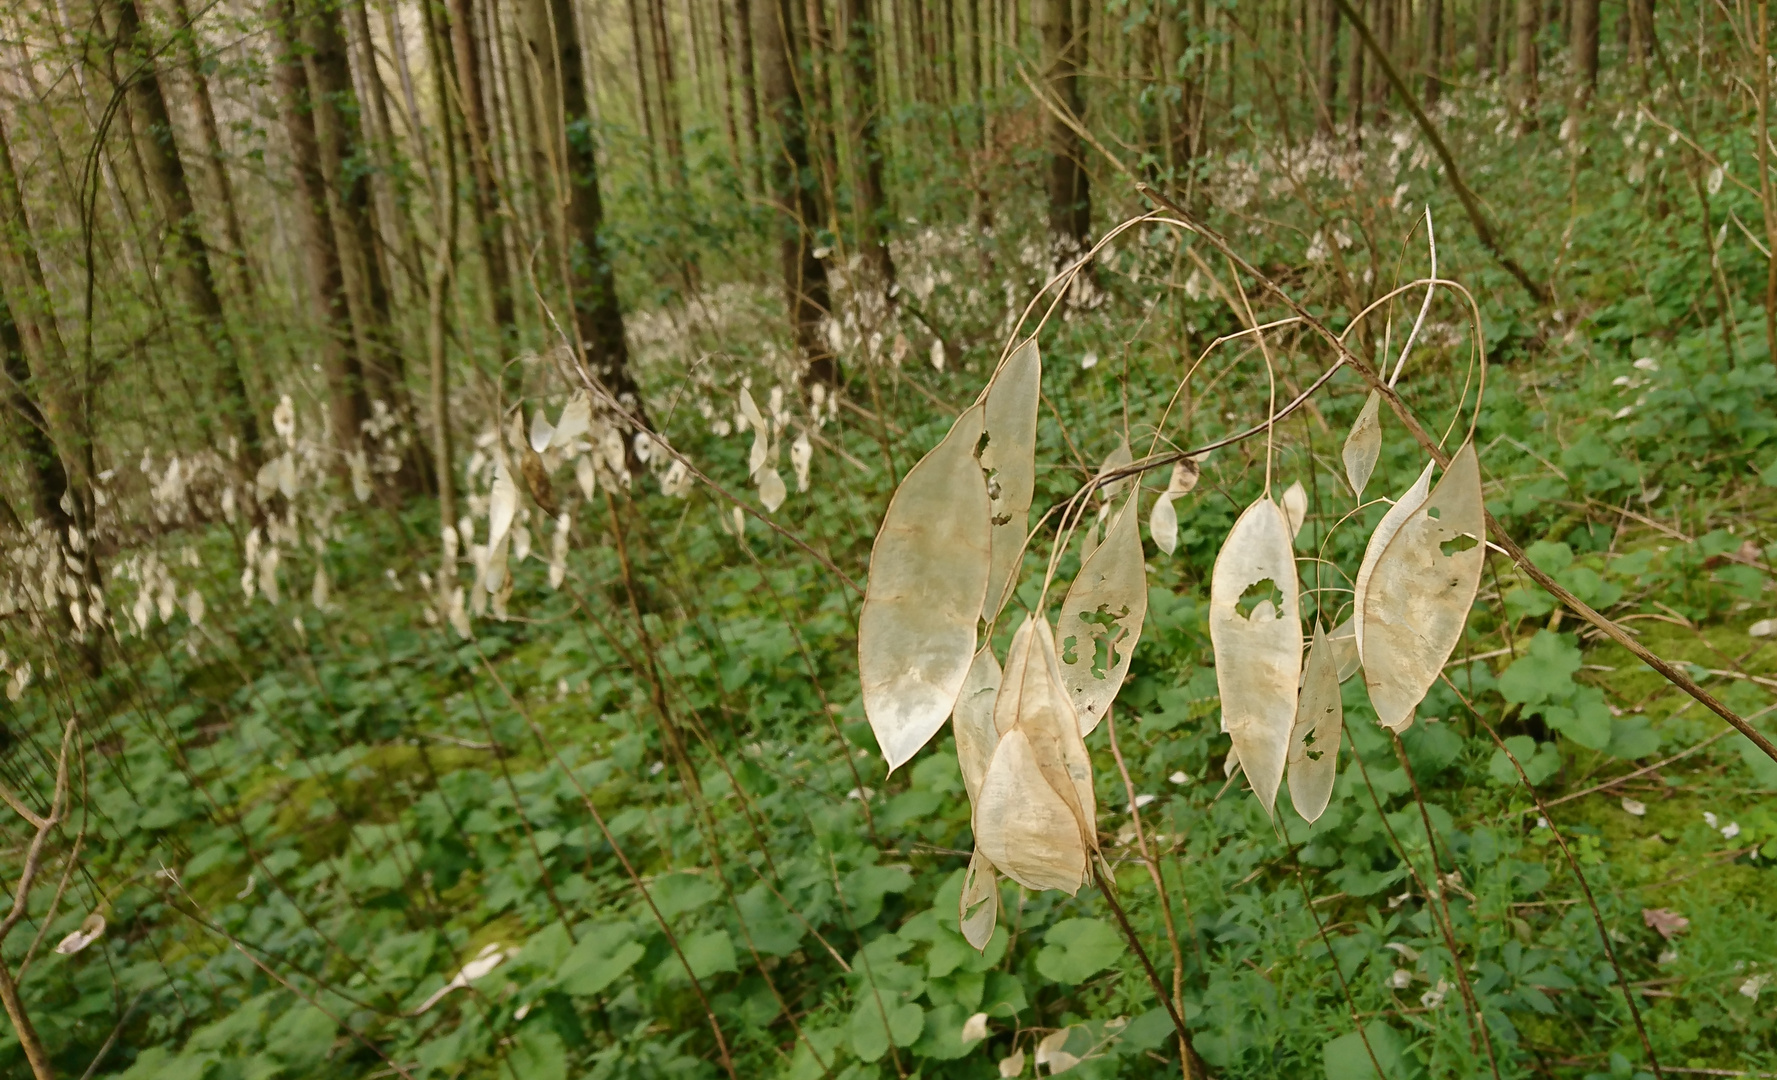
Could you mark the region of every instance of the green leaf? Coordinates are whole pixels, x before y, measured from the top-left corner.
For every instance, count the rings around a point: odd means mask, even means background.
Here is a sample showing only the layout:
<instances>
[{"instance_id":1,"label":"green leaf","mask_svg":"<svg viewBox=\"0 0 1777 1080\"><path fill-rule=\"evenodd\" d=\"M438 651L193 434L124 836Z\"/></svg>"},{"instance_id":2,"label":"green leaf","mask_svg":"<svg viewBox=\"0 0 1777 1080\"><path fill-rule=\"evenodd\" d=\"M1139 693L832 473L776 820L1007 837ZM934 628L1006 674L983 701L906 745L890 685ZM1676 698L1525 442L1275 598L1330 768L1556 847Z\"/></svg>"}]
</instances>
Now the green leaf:
<instances>
[{"instance_id":1,"label":"green leaf","mask_svg":"<svg viewBox=\"0 0 1777 1080\"><path fill-rule=\"evenodd\" d=\"M1660 749L1662 740L1658 732L1653 729L1651 722L1645 715L1636 715L1617 721L1613 727L1610 743L1605 747L1605 753L1613 757L1625 760L1635 760L1652 755Z\"/></svg>"},{"instance_id":2,"label":"green leaf","mask_svg":"<svg viewBox=\"0 0 1777 1080\"><path fill-rule=\"evenodd\" d=\"M1126 1052L1137 1052L1153 1050L1170 1040L1175 1030L1169 1013L1164 1007L1153 1009L1132 1020L1121 1032L1118 1042L1121 1049Z\"/></svg>"},{"instance_id":3,"label":"green leaf","mask_svg":"<svg viewBox=\"0 0 1777 1080\"><path fill-rule=\"evenodd\" d=\"M902 867L867 865L849 872L843 880L844 898L853 927L861 928L875 921L881 913L884 896L891 893L904 893L913 886L913 878L909 871Z\"/></svg>"},{"instance_id":4,"label":"green leaf","mask_svg":"<svg viewBox=\"0 0 1777 1080\"><path fill-rule=\"evenodd\" d=\"M901 1001L899 996L885 992L879 993L866 989L861 991L849 1025L849 1031L854 1053L864 1062L876 1062L886 1055L891 1041L897 1047L911 1047L919 1038L925 1026L925 1012L917 1004Z\"/></svg>"},{"instance_id":5,"label":"green leaf","mask_svg":"<svg viewBox=\"0 0 1777 1080\"><path fill-rule=\"evenodd\" d=\"M1565 698L1573 689L1572 676L1582 666L1578 648L1565 636L1547 631L1539 631L1533 638L1525 652L1500 675L1498 682L1500 694L1508 701L1527 705L1540 703L1555 698Z\"/></svg>"},{"instance_id":6,"label":"green leaf","mask_svg":"<svg viewBox=\"0 0 1777 1080\"><path fill-rule=\"evenodd\" d=\"M977 1046L978 1042L964 1043L961 1038L961 1029L969 1014L960 1006L951 1003L934 1009L925 1015L923 1032L912 1048L914 1054L923 1058L942 1061L959 1059L965 1056Z\"/></svg>"},{"instance_id":7,"label":"green leaf","mask_svg":"<svg viewBox=\"0 0 1777 1080\"><path fill-rule=\"evenodd\" d=\"M591 929L587 931L556 971L556 986L564 992L576 996L592 996L601 992L636 963L645 952L643 946L632 940L624 940L632 932L628 926L622 924Z\"/></svg>"},{"instance_id":8,"label":"green leaf","mask_svg":"<svg viewBox=\"0 0 1777 1080\"><path fill-rule=\"evenodd\" d=\"M1365 1026L1362 1033L1351 1032L1323 1044L1322 1054L1326 1080L1405 1080L1422 1075L1423 1069L1407 1053L1406 1040L1394 1029L1378 1019ZM1377 1065L1383 1070L1379 1078Z\"/></svg>"},{"instance_id":9,"label":"green leaf","mask_svg":"<svg viewBox=\"0 0 1777 1080\"><path fill-rule=\"evenodd\" d=\"M1563 705L1547 705L1540 709L1541 714L1553 728L1589 749L1604 750L1611 744L1613 733L1613 719L1601 690L1595 687L1579 686L1573 696L1570 707Z\"/></svg>"},{"instance_id":10,"label":"green leaf","mask_svg":"<svg viewBox=\"0 0 1777 1080\"><path fill-rule=\"evenodd\" d=\"M730 973L738 970L732 939L726 930L716 929L681 940L680 944L686 961L697 979L702 980L718 973ZM675 957L666 962L670 969L682 972L683 967Z\"/></svg>"},{"instance_id":11,"label":"green leaf","mask_svg":"<svg viewBox=\"0 0 1777 1080\"><path fill-rule=\"evenodd\" d=\"M1001 971L992 971L987 973L979 1010L996 1017L1009 1017L1028 1009L1028 1004L1024 989L1019 979L1010 973Z\"/></svg>"},{"instance_id":12,"label":"green leaf","mask_svg":"<svg viewBox=\"0 0 1777 1080\"><path fill-rule=\"evenodd\" d=\"M671 920L680 914L702 907L721 895L720 888L714 883L701 876L684 873L674 873L657 878L649 887L649 891L663 918Z\"/></svg>"},{"instance_id":13,"label":"green leaf","mask_svg":"<svg viewBox=\"0 0 1777 1080\"><path fill-rule=\"evenodd\" d=\"M1525 549L1525 553L1533 564L1545 572L1554 575L1566 570L1573 562L1574 556L1571 547L1565 543L1544 540L1533 543Z\"/></svg>"},{"instance_id":14,"label":"green leaf","mask_svg":"<svg viewBox=\"0 0 1777 1080\"><path fill-rule=\"evenodd\" d=\"M1037 955L1036 964L1038 971L1046 978L1059 983L1078 984L1112 964L1121 956L1126 946L1121 936L1104 921L1086 918L1073 918L1058 923L1046 933L1044 946Z\"/></svg>"},{"instance_id":15,"label":"green leaf","mask_svg":"<svg viewBox=\"0 0 1777 1080\"><path fill-rule=\"evenodd\" d=\"M745 929L754 948L764 955L785 956L796 951L806 933L804 926L790 915L779 900L765 884L761 883L737 898L740 914L745 922Z\"/></svg>"},{"instance_id":16,"label":"green leaf","mask_svg":"<svg viewBox=\"0 0 1777 1080\"><path fill-rule=\"evenodd\" d=\"M509 1052L509 1062L512 1074L530 1080L566 1080L568 1068L567 1052L559 1036L542 1022L542 1018L536 1018L532 1023L521 1028Z\"/></svg>"},{"instance_id":17,"label":"green leaf","mask_svg":"<svg viewBox=\"0 0 1777 1080\"><path fill-rule=\"evenodd\" d=\"M1530 736L1507 737L1504 742L1510 753L1509 758L1505 750L1496 750L1489 764L1489 775L1500 784L1510 786L1520 783L1520 777L1511 759L1515 758L1533 785L1540 785L1559 769L1560 759L1552 743L1537 744Z\"/></svg>"},{"instance_id":18,"label":"green leaf","mask_svg":"<svg viewBox=\"0 0 1777 1080\"><path fill-rule=\"evenodd\" d=\"M303 1002L289 1009L268 1029L265 1051L289 1065L293 1073L317 1064L331 1047L338 1027L334 1020L318 1008Z\"/></svg>"}]
</instances>

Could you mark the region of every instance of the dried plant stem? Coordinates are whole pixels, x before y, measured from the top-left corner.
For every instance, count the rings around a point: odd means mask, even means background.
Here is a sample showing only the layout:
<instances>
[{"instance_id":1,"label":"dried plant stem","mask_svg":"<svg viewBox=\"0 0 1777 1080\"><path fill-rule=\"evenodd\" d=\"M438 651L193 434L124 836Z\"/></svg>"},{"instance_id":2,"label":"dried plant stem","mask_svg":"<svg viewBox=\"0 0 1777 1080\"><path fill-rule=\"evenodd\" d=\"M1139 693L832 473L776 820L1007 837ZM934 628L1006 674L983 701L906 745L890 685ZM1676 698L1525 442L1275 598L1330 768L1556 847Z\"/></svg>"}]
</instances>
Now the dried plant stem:
<instances>
[{"instance_id":1,"label":"dried plant stem","mask_svg":"<svg viewBox=\"0 0 1777 1080\"><path fill-rule=\"evenodd\" d=\"M1607 957L1613 969L1645 1054L1657 1080L1664 1080L1664 1072L1653 1048L1630 985L1619 961L1608 930L1587 879L1561 832L1550 817L1546 806L1519 761L1492 726L1470 700L1446 675L1442 679L1486 731L1500 751L1506 755L1527 791L1531 796L1575 877L1591 914Z\"/></svg>"},{"instance_id":2,"label":"dried plant stem","mask_svg":"<svg viewBox=\"0 0 1777 1080\"><path fill-rule=\"evenodd\" d=\"M1319 917L1301 871L1299 862L1292 852L1292 871L1303 897L1305 906L1315 924L1317 935L1326 950L1347 1007L1349 1016L1379 1079L1387 1075L1380 1063L1371 1044L1337 956L1333 949L1324 926ZM1357 753L1354 744L1353 753Z\"/></svg>"},{"instance_id":3,"label":"dried plant stem","mask_svg":"<svg viewBox=\"0 0 1777 1080\"><path fill-rule=\"evenodd\" d=\"M1777 745L1702 687L1684 671L1653 653L1615 622L1592 608L1532 562L1489 511L1485 516L1489 543L1498 546L1526 575L1570 609L1744 735L1773 761L1777 761ZM1340 337L1304 307L1279 284L1240 257L1222 236L1191 218L1180 206L1144 183L1139 190L1180 216L1185 225L1262 284L1337 351L1341 363L1351 366L1377 391L1420 446L1443 468L1451 458L1427 432L1397 392L1361 357L1352 352ZM1304 394L1311 393L1321 385L1319 381Z\"/></svg>"},{"instance_id":4,"label":"dried plant stem","mask_svg":"<svg viewBox=\"0 0 1777 1080\"><path fill-rule=\"evenodd\" d=\"M1140 961L1152 988L1169 1014L1182 1047L1181 1058L1184 1080L1197 1080L1209 1075L1194 1047L1189 1029L1182 1015L1182 1011L1168 994L1158 974L1116 897L1116 884L1103 872L1101 860L1088 858L1095 882L1118 924L1125 938Z\"/></svg>"},{"instance_id":5,"label":"dried plant stem","mask_svg":"<svg viewBox=\"0 0 1777 1080\"><path fill-rule=\"evenodd\" d=\"M1482 1040L1486 1042L1487 1053L1496 1080L1499 1076L1497 1063L1494 1059L1491 1044L1463 968L1453 928L1447 920L1447 911L1442 916L1434 903L1430 909L1431 919L1441 934L1458 977L1458 985L1466 1006L1464 1016L1470 1031L1471 1052L1478 1049ZM1430 904L1432 892L1409 855L1405 846L1389 821L1353 737L1353 760L1357 765L1370 799L1385 832L1414 883Z\"/></svg>"},{"instance_id":6,"label":"dried plant stem","mask_svg":"<svg viewBox=\"0 0 1777 1080\"><path fill-rule=\"evenodd\" d=\"M1157 861L1148 844L1132 778L1120 749L1114 718L1114 708L1106 710L1104 719L1110 747L1125 787L1139 850L1159 900L1173 963L1172 998L1175 1006L1182 1011L1183 958L1170 901ZM1187 1046L1181 1033L1180 1038L1181 1061L1183 1060Z\"/></svg>"}]
</instances>

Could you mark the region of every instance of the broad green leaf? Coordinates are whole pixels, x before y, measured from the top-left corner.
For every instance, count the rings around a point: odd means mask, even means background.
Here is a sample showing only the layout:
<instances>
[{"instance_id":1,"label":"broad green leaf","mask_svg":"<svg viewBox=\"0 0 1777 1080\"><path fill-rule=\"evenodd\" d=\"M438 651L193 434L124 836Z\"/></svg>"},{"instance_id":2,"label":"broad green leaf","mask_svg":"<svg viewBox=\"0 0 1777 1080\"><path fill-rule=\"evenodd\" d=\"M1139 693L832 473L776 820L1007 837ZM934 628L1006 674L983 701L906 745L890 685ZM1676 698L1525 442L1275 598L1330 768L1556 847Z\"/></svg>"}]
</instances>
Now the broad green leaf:
<instances>
[{"instance_id":1,"label":"broad green leaf","mask_svg":"<svg viewBox=\"0 0 1777 1080\"><path fill-rule=\"evenodd\" d=\"M1090 733L1100 723L1121 688L1140 636L1147 608L1146 570L1138 531L1137 492L1132 492L1113 520L1105 538L1078 572L1062 603L1057 633L1061 678L1076 711L1082 736Z\"/></svg>"},{"instance_id":2,"label":"broad green leaf","mask_svg":"<svg viewBox=\"0 0 1777 1080\"><path fill-rule=\"evenodd\" d=\"M1560 757L1552 743L1538 744L1532 737L1519 735L1504 738L1505 750L1496 749L1489 763L1489 776L1502 785L1513 786L1523 783L1513 763L1514 757L1532 785L1540 785L1556 773L1560 766Z\"/></svg>"},{"instance_id":3,"label":"broad green leaf","mask_svg":"<svg viewBox=\"0 0 1777 1080\"><path fill-rule=\"evenodd\" d=\"M904 893L914 886L914 878L907 869L899 866L865 865L848 872L843 879L844 901L847 906L848 915L854 926L860 928L876 920L882 909L883 899L886 895Z\"/></svg>"},{"instance_id":4,"label":"broad green leaf","mask_svg":"<svg viewBox=\"0 0 1777 1080\"><path fill-rule=\"evenodd\" d=\"M1383 1021L1375 1020L1366 1025L1362 1033L1349 1032L1321 1045L1326 1080L1410 1080L1423 1075L1424 1069L1408 1053L1406 1039ZM1383 1072L1378 1075L1378 1064Z\"/></svg>"},{"instance_id":5,"label":"broad green leaf","mask_svg":"<svg viewBox=\"0 0 1777 1080\"><path fill-rule=\"evenodd\" d=\"M1380 725L1398 733L1411 725L1416 707L1439 676L1463 634L1478 588L1485 555L1485 516L1477 456L1472 441L1464 444L1424 503L1407 516L1372 567L1367 589L1360 585L1361 619L1359 637L1366 682Z\"/></svg>"},{"instance_id":6,"label":"broad green leaf","mask_svg":"<svg viewBox=\"0 0 1777 1080\"><path fill-rule=\"evenodd\" d=\"M984 614L992 622L1016 586L1016 573L1023 555L1029 527L1029 512L1034 490L1038 408L1042 365L1036 340L1033 336L1017 348L995 375L984 398L986 445L981 454L981 465L987 472L993 527L990 577Z\"/></svg>"},{"instance_id":7,"label":"broad green leaf","mask_svg":"<svg viewBox=\"0 0 1777 1080\"><path fill-rule=\"evenodd\" d=\"M853 1051L861 1061L872 1062L880 1060L886 1055L891 1044L898 1047L911 1047L919 1038L925 1026L925 1012L919 1005L901 1000L898 995L865 987L859 992L848 1028Z\"/></svg>"},{"instance_id":8,"label":"broad green leaf","mask_svg":"<svg viewBox=\"0 0 1777 1080\"><path fill-rule=\"evenodd\" d=\"M721 896L721 887L707 876L682 872L662 875L649 884L648 892L663 917L670 920L681 914L699 909Z\"/></svg>"},{"instance_id":9,"label":"broad green leaf","mask_svg":"<svg viewBox=\"0 0 1777 1080\"><path fill-rule=\"evenodd\" d=\"M1572 675L1579 670L1582 662L1578 648L1562 635L1544 629L1532 638L1524 652L1501 673L1498 679L1498 690L1506 701L1527 705L1535 705L1553 699L1564 699L1573 691Z\"/></svg>"},{"instance_id":10,"label":"broad green leaf","mask_svg":"<svg viewBox=\"0 0 1777 1080\"><path fill-rule=\"evenodd\" d=\"M1257 797L1269 815L1284 773L1295 718L1302 661L1302 638L1298 605L1298 581L1284 514L1271 499L1262 497L1249 506L1235 524L1218 555L1211 580L1209 623L1222 706L1222 729L1233 737L1233 749Z\"/></svg>"},{"instance_id":11,"label":"broad green leaf","mask_svg":"<svg viewBox=\"0 0 1777 1080\"><path fill-rule=\"evenodd\" d=\"M522 1026L512 1040L508 1061L512 1074L527 1080L568 1080L568 1052L561 1039L547 1024L545 1017L534 1017L531 1022Z\"/></svg>"},{"instance_id":12,"label":"broad green leaf","mask_svg":"<svg viewBox=\"0 0 1777 1080\"><path fill-rule=\"evenodd\" d=\"M982 407L966 409L944 440L909 471L891 500L873 547L869 580L859 622L859 666L865 712L892 772L919 751L950 715L976 651L976 635L991 568L992 527L987 486L975 453L982 431Z\"/></svg>"},{"instance_id":13,"label":"broad green leaf","mask_svg":"<svg viewBox=\"0 0 1777 1080\"><path fill-rule=\"evenodd\" d=\"M679 940L685 963L690 966L691 972L697 979L702 980L719 973L730 973L738 970L733 942L727 931L722 929L714 929ZM669 967L681 967L675 959L668 962Z\"/></svg>"},{"instance_id":14,"label":"broad green leaf","mask_svg":"<svg viewBox=\"0 0 1777 1080\"><path fill-rule=\"evenodd\" d=\"M575 996L590 997L598 994L633 967L646 951L642 945L629 938L631 931L627 925L589 928L555 971L556 986L565 993Z\"/></svg>"},{"instance_id":15,"label":"broad green leaf","mask_svg":"<svg viewBox=\"0 0 1777 1080\"><path fill-rule=\"evenodd\" d=\"M1044 934L1044 944L1037 954L1036 964L1039 974L1057 983L1078 984L1117 962L1127 947L1119 933L1108 924L1100 920L1088 918L1071 918L1055 924Z\"/></svg>"}]
</instances>

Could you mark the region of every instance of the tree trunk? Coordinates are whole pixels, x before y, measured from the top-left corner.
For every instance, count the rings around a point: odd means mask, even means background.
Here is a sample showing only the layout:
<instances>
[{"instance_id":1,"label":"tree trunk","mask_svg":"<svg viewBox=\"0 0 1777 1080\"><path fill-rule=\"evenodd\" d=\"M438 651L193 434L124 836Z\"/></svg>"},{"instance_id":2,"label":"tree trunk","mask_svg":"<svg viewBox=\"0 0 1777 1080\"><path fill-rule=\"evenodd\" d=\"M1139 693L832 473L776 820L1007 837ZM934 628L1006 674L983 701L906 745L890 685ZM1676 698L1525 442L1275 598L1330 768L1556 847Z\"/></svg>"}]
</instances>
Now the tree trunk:
<instances>
[{"instance_id":1,"label":"tree trunk","mask_svg":"<svg viewBox=\"0 0 1777 1080\"><path fill-rule=\"evenodd\" d=\"M1330 136L1333 130L1338 86L1338 43L1341 20L1339 8L1332 0L1318 0L1320 5L1321 31L1318 42L1317 73L1319 105L1317 115L1317 128L1321 134Z\"/></svg>"},{"instance_id":2,"label":"tree trunk","mask_svg":"<svg viewBox=\"0 0 1777 1080\"><path fill-rule=\"evenodd\" d=\"M359 105L351 77L339 13L330 0L297 0L309 10L298 8L302 37L307 47L311 97L321 165L339 212L334 224L349 299L360 341L360 361L366 389L372 400L382 399L389 407L401 409L404 365L393 330L385 262L373 214L370 174L359 115Z\"/></svg>"},{"instance_id":3,"label":"tree trunk","mask_svg":"<svg viewBox=\"0 0 1777 1080\"><path fill-rule=\"evenodd\" d=\"M880 136L880 90L877 79L876 50L877 28L872 21L869 0L844 0L847 67L852 108L853 147L859 159L854 170L856 189L855 194L860 250L869 289L886 291L895 280L895 269L885 239L886 212L882 177L884 160Z\"/></svg>"},{"instance_id":4,"label":"tree trunk","mask_svg":"<svg viewBox=\"0 0 1777 1080\"><path fill-rule=\"evenodd\" d=\"M1428 0L1425 11L1426 31L1426 73L1424 87L1424 99L1426 106L1436 104L1442 89L1441 68L1444 49L1443 35L1444 31L1444 0Z\"/></svg>"},{"instance_id":5,"label":"tree trunk","mask_svg":"<svg viewBox=\"0 0 1777 1080\"><path fill-rule=\"evenodd\" d=\"M127 97L133 119L133 143L139 155L150 196L166 226L172 250L170 262L179 287L198 322L197 329L214 354L213 389L231 434L239 440L248 468L256 467L262 455L259 423L250 402L239 351L231 336L205 245L199 233L195 209L158 76L142 36L135 0L109 0L119 52L141 66L142 74L128 82ZM204 410L199 410L200 425L210 426Z\"/></svg>"},{"instance_id":6,"label":"tree trunk","mask_svg":"<svg viewBox=\"0 0 1777 1080\"><path fill-rule=\"evenodd\" d=\"M753 4L770 0L735 0L739 76L743 126L750 150L748 176L751 190L756 193L764 190L763 169L764 154L760 127L752 9Z\"/></svg>"},{"instance_id":7,"label":"tree trunk","mask_svg":"<svg viewBox=\"0 0 1777 1080\"><path fill-rule=\"evenodd\" d=\"M1493 73L1496 58L1499 5L1503 0L1477 0L1475 12L1476 30L1476 71L1484 75Z\"/></svg>"},{"instance_id":8,"label":"tree trunk","mask_svg":"<svg viewBox=\"0 0 1777 1080\"><path fill-rule=\"evenodd\" d=\"M807 30L808 62L806 69L813 94L813 115L808 126L815 143L815 159L821 180L822 203L829 216L824 223L831 234L838 235L838 167L836 95L830 78L832 43L827 29L823 0L805 0L804 9Z\"/></svg>"},{"instance_id":9,"label":"tree trunk","mask_svg":"<svg viewBox=\"0 0 1777 1080\"><path fill-rule=\"evenodd\" d=\"M485 105L486 99L480 62L473 0L450 0L449 14L459 96L468 143L470 171L474 189L473 205L478 244L487 279L495 325L503 347L512 343L515 331L514 304L505 256L502 220L499 211L499 197L494 179L492 145Z\"/></svg>"},{"instance_id":10,"label":"tree trunk","mask_svg":"<svg viewBox=\"0 0 1777 1080\"><path fill-rule=\"evenodd\" d=\"M788 0L754 0L755 38L759 51L762 101L775 129L776 145L769 148L772 197L777 204L780 260L787 305L796 343L804 363L803 382L838 386L838 361L828 346L822 323L830 308L826 267L814 253L814 229L822 218L811 179L806 120L793 76L797 41Z\"/></svg>"},{"instance_id":11,"label":"tree trunk","mask_svg":"<svg viewBox=\"0 0 1777 1080\"><path fill-rule=\"evenodd\" d=\"M1086 248L1091 228L1091 199L1088 176L1084 167L1082 140L1069 124L1049 110L1043 110L1048 158L1047 175L1048 225L1059 268ZM1072 0L1033 0L1042 38L1043 75L1045 90L1061 110L1077 120L1084 115L1078 81L1084 41L1074 24Z\"/></svg>"},{"instance_id":12,"label":"tree trunk","mask_svg":"<svg viewBox=\"0 0 1777 1080\"><path fill-rule=\"evenodd\" d=\"M540 125L551 141L565 140L564 181L569 245L566 274L586 371L631 413L646 422L645 406L631 370L610 250L603 237L603 214L593 130L588 109L579 40L575 27L572 0L528 0L525 30L526 45L541 82L542 100L549 113Z\"/></svg>"},{"instance_id":13,"label":"tree trunk","mask_svg":"<svg viewBox=\"0 0 1777 1080\"><path fill-rule=\"evenodd\" d=\"M683 199L687 193L687 177L683 134L678 97L679 91L666 19L665 0L645 0L648 6L662 133L675 192Z\"/></svg>"},{"instance_id":14,"label":"tree trunk","mask_svg":"<svg viewBox=\"0 0 1777 1080\"><path fill-rule=\"evenodd\" d=\"M1514 70L1516 104L1521 112L1528 113L1535 108L1537 96L1538 59L1536 36L1540 19L1539 0L1517 0L1517 13Z\"/></svg>"},{"instance_id":15,"label":"tree trunk","mask_svg":"<svg viewBox=\"0 0 1777 1080\"><path fill-rule=\"evenodd\" d=\"M1599 36L1600 0L1576 0L1573 11L1573 50L1575 54L1578 83L1576 97L1583 104L1589 101L1596 89L1599 70L1600 46Z\"/></svg>"},{"instance_id":16,"label":"tree trunk","mask_svg":"<svg viewBox=\"0 0 1777 1080\"><path fill-rule=\"evenodd\" d=\"M1352 141L1361 146L1364 117L1364 101L1367 90L1365 79L1366 51L1360 36L1354 27L1353 32L1347 35L1350 49L1349 74L1347 81L1347 99L1349 107L1349 127ZM1374 13L1373 4L1366 5L1363 0L1354 0L1354 11L1363 16L1366 22Z\"/></svg>"},{"instance_id":17,"label":"tree trunk","mask_svg":"<svg viewBox=\"0 0 1777 1080\"><path fill-rule=\"evenodd\" d=\"M195 109L206 152L205 159L212 189L218 201L229 260L235 268L235 286L251 304L255 291L255 284L248 262L243 230L224 156L218 124L207 77L196 46L197 31L185 0L172 0L174 13L182 25L178 37L182 58L190 80Z\"/></svg>"},{"instance_id":18,"label":"tree trunk","mask_svg":"<svg viewBox=\"0 0 1777 1080\"><path fill-rule=\"evenodd\" d=\"M645 38L650 32L644 24L638 0L627 0L632 42L632 61L635 68L637 97L646 148L646 158L651 188L659 189L658 167L656 158L657 142L653 108L646 69L646 59L649 54ZM554 108L553 104L546 104L546 108Z\"/></svg>"},{"instance_id":19,"label":"tree trunk","mask_svg":"<svg viewBox=\"0 0 1777 1080\"><path fill-rule=\"evenodd\" d=\"M335 443L343 456L360 450L362 427L370 412L328 197L314 119L313 97L298 43L295 0L270 0L265 16L273 31L272 82L289 148L294 191L293 205L298 237L303 252L311 314L322 333L320 364L329 389L329 410Z\"/></svg>"}]
</instances>

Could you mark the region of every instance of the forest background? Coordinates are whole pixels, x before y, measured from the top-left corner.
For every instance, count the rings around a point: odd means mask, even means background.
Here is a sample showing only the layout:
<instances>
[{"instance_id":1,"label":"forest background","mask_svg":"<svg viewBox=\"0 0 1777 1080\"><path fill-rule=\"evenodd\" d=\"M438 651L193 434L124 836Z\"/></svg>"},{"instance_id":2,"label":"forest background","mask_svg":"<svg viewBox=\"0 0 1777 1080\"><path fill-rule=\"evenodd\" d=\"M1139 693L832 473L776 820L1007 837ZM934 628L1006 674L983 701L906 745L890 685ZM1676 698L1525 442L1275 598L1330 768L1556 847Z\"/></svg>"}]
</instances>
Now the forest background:
<instances>
[{"instance_id":1,"label":"forest background","mask_svg":"<svg viewBox=\"0 0 1777 1080\"><path fill-rule=\"evenodd\" d=\"M0 736L0 1074L148 1078L788 1076L1648 1077L1777 1075L1777 765L1748 738L1775 706L1777 195L1771 173L1769 11L1742 0L512 0L49 0L0 10L0 678L7 690ZM956 926L971 820L949 736L889 776L859 700L856 622L874 534L896 484L1038 323L1045 360L1036 509L1064 502L1120 447L1139 446L1148 621L1111 721L1091 737L1105 875L1073 896L1001 884L999 930L978 954ZM1369 503L1355 500L1337 450L1366 396L1351 362L1406 365L1400 393L1435 428L1472 420L1499 542L1458 652L1400 740L1376 727L1361 678L1344 685L1346 726L1330 808L1310 825L1282 799L1273 820L1228 771L1206 615L1210 566L1238 511L1275 479L1309 494L1297 550L1334 622L1369 531L1424 458L1390 415ZM1084 555L1042 517L1013 603L1040 607L1044 566L1070 579ZM1195 491L1172 493L1163 464L1210 444Z\"/></svg>"}]
</instances>

